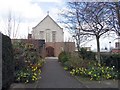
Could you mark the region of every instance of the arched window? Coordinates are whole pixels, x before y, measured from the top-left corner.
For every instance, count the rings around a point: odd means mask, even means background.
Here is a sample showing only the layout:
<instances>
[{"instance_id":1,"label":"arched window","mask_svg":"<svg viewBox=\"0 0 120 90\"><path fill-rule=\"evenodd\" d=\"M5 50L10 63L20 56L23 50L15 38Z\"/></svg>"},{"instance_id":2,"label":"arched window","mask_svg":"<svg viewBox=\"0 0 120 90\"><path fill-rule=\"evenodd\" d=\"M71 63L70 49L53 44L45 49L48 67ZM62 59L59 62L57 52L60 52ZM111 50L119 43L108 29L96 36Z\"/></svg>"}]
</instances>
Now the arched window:
<instances>
[{"instance_id":1,"label":"arched window","mask_svg":"<svg viewBox=\"0 0 120 90\"><path fill-rule=\"evenodd\" d=\"M50 29L46 29L46 42L50 42L51 37L50 36Z\"/></svg>"},{"instance_id":2,"label":"arched window","mask_svg":"<svg viewBox=\"0 0 120 90\"><path fill-rule=\"evenodd\" d=\"M56 31L52 31L52 42L56 42Z\"/></svg>"}]
</instances>

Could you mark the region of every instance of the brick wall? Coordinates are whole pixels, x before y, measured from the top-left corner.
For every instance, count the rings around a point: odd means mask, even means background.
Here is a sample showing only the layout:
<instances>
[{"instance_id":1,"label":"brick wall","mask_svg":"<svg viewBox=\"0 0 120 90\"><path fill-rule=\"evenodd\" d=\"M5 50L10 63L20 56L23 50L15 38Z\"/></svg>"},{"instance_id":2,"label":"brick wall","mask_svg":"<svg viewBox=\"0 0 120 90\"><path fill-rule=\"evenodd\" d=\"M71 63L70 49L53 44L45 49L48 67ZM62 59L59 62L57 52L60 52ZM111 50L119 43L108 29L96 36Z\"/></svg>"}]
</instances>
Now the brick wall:
<instances>
[{"instance_id":1,"label":"brick wall","mask_svg":"<svg viewBox=\"0 0 120 90\"><path fill-rule=\"evenodd\" d=\"M40 51L40 55L43 57L47 56L46 55L46 48L50 46L54 48L54 56L57 57L58 57L58 56L63 50L67 52L71 52L75 51L75 42L45 42L44 46L43 46L40 48L41 41L40 43L39 39L28 39L30 40L26 39L15 39L13 40L12 41L12 42L19 41L23 42L28 43L34 44L38 51L39 50Z\"/></svg>"},{"instance_id":2,"label":"brick wall","mask_svg":"<svg viewBox=\"0 0 120 90\"><path fill-rule=\"evenodd\" d=\"M112 49L112 53L120 53L120 49Z\"/></svg>"},{"instance_id":3,"label":"brick wall","mask_svg":"<svg viewBox=\"0 0 120 90\"><path fill-rule=\"evenodd\" d=\"M36 39L12 39L12 43L17 42L22 42L26 43L33 44L38 52L39 52L40 56L44 58L45 56L44 45L44 43L45 45L44 40Z\"/></svg>"},{"instance_id":4,"label":"brick wall","mask_svg":"<svg viewBox=\"0 0 120 90\"><path fill-rule=\"evenodd\" d=\"M58 57L58 56L63 50L67 52L71 52L75 51L75 43L73 42L53 42L55 43L51 42L46 42L45 44L45 48L49 47L50 46L54 48L54 56Z\"/></svg>"}]
</instances>

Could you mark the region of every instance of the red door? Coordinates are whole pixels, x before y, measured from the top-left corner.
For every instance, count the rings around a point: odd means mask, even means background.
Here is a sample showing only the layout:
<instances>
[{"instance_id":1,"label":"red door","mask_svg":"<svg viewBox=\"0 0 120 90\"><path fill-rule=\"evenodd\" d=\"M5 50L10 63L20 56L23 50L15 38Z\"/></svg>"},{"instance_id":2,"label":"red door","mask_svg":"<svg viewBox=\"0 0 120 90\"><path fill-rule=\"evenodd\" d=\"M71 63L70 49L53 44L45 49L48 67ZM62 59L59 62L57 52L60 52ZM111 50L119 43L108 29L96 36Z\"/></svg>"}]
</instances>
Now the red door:
<instances>
[{"instance_id":1,"label":"red door","mask_svg":"<svg viewBox=\"0 0 120 90\"><path fill-rule=\"evenodd\" d=\"M54 48L50 46L46 48L46 56L49 57L54 57Z\"/></svg>"}]
</instances>

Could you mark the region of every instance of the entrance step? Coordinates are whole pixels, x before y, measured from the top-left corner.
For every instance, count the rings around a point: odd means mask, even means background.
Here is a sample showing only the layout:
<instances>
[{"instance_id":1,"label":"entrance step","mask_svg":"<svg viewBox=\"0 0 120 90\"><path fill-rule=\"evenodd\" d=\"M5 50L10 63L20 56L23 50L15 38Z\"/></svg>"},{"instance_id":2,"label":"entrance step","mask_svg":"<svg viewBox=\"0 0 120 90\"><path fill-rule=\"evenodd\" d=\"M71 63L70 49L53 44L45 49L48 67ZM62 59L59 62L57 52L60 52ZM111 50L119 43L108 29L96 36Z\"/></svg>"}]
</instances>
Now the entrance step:
<instances>
[{"instance_id":1,"label":"entrance step","mask_svg":"<svg viewBox=\"0 0 120 90\"><path fill-rule=\"evenodd\" d=\"M45 57L45 59L58 59L58 57Z\"/></svg>"}]
</instances>

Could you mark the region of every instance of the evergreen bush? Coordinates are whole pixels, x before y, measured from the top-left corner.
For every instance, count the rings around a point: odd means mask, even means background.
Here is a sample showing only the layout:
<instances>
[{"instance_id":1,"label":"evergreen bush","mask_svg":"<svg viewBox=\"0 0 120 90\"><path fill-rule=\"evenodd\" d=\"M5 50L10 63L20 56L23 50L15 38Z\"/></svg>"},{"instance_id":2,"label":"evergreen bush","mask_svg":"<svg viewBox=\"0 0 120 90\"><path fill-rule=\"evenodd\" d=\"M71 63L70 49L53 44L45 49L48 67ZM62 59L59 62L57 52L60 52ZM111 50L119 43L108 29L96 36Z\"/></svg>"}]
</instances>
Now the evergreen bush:
<instances>
[{"instance_id":1,"label":"evergreen bush","mask_svg":"<svg viewBox=\"0 0 120 90\"><path fill-rule=\"evenodd\" d=\"M120 68L120 53L115 53L117 54L113 53L115 54L102 54L101 56L101 60L102 64L105 64L107 66L111 66L109 67L115 66L115 67L118 71Z\"/></svg>"},{"instance_id":2,"label":"evergreen bush","mask_svg":"<svg viewBox=\"0 0 120 90\"><path fill-rule=\"evenodd\" d=\"M11 40L8 36L2 35L2 88L5 89L3 88L7 88L11 85L9 84L12 84L14 80L14 65L13 50Z\"/></svg>"}]
</instances>

